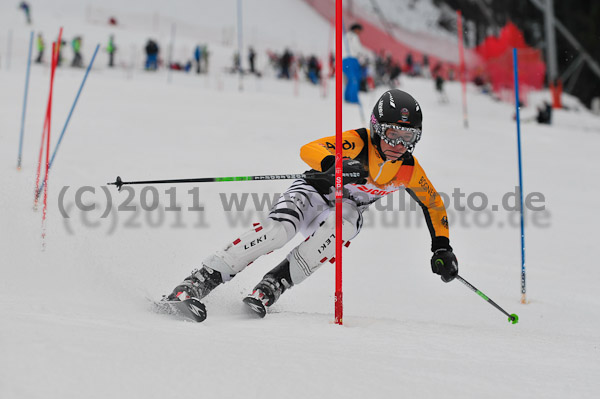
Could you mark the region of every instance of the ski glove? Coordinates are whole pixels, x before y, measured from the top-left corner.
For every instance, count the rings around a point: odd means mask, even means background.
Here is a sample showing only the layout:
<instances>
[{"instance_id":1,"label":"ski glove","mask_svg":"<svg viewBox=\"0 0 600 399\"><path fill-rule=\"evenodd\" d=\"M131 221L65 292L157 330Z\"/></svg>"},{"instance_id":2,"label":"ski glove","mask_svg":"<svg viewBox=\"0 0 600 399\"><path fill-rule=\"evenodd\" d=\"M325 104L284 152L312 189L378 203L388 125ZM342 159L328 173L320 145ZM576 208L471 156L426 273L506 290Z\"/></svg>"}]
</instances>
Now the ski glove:
<instances>
[{"instance_id":1,"label":"ski glove","mask_svg":"<svg viewBox=\"0 0 600 399\"><path fill-rule=\"evenodd\" d=\"M453 254L452 250L442 248L435 251L431 259L432 272L441 276L442 281L446 282L446 283L451 281L457 276L458 272L458 264L456 256Z\"/></svg>"},{"instance_id":2,"label":"ski glove","mask_svg":"<svg viewBox=\"0 0 600 399\"><path fill-rule=\"evenodd\" d=\"M367 170L365 170L361 162L357 160L347 158L343 160L343 173L350 173L356 175L351 177L343 177L343 184L366 184L366 178L369 174ZM325 174L330 175L335 175L335 157L331 156L333 161L327 169L323 169ZM332 181L334 180L330 177L327 178Z\"/></svg>"},{"instance_id":3,"label":"ski glove","mask_svg":"<svg viewBox=\"0 0 600 399\"><path fill-rule=\"evenodd\" d=\"M329 194L331 189L334 185L335 165L335 156L331 155L324 158L321 163L321 167L322 173L315 173L315 177L307 178L306 181L316 189L321 194L325 195ZM364 184L369 173L362 165L359 161L350 159L343 159L343 173L353 173L357 175L353 177L343 177L343 184Z\"/></svg>"}]
</instances>

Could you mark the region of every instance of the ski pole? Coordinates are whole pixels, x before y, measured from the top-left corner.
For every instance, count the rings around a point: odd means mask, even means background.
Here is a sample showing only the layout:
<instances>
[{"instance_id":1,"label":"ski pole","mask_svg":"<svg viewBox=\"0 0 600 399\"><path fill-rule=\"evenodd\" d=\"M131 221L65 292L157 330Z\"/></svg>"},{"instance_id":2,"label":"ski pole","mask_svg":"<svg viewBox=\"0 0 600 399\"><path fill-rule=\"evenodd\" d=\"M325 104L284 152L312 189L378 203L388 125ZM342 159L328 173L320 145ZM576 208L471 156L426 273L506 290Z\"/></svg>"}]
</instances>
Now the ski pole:
<instances>
[{"instance_id":1,"label":"ski pole","mask_svg":"<svg viewBox=\"0 0 600 399\"><path fill-rule=\"evenodd\" d=\"M219 182L248 181L259 180L263 181L268 180L307 179L325 179L329 178L334 179L334 174L328 174L320 172L315 173L291 174L263 175L246 176L226 177L214 177L200 178L178 179L157 180L137 181L123 182L120 176L117 176L116 181L111 183L106 183L109 185L115 185L120 192L123 185L132 185L136 184L145 185L172 183L196 183ZM360 173L356 172L348 172L343 174L344 177L360 177Z\"/></svg>"},{"instance_id":2,"label":"ski pole","mask_svg":"<svg viewBox=\"0 0 600 399\"><path fill-rule=\"evenodd\" d=\"M470 289L507 316L508 316L508 321L514 324L518 323L518 315L514 314L509 314L492 300L479 290L468 282L463 278L459 274L455 277L464 284Z\"/></svg>"}]
</instances>

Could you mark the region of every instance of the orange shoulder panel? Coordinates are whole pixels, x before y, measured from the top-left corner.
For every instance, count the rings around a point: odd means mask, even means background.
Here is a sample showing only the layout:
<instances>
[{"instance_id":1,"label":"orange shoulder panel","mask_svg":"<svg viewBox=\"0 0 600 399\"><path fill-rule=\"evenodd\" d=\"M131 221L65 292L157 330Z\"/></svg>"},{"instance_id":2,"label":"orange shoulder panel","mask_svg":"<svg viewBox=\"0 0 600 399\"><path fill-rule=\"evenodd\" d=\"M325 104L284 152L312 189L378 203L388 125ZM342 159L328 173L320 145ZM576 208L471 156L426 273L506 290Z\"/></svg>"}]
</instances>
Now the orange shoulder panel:
<instances>
[{"instance_id":1,"label":"orange shoulder panel","mask_svg":"<svg viewBox=\"0 0 600 399\"><path fill-rule=\"evenodd\" d=\"M312 168L321 172L321 162L326 156L335 155L335 148L336 136L330 136L313 141L301 147L300 154L302 160L308 164ZM365 144L358 133L354 130L350 130L342 133L343 147L343 157L354 158L361 152Z\"/></svg>"}]
</instances>

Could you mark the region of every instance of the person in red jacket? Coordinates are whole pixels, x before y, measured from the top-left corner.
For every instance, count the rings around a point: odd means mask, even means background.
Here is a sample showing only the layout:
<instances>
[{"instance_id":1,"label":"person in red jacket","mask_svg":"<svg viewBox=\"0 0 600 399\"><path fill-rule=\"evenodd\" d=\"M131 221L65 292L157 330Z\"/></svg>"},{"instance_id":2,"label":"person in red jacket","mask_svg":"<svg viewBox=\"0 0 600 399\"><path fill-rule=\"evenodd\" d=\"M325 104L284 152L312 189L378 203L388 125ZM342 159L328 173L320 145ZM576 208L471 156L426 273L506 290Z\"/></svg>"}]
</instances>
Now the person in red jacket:
<instances>
[{"instance_id":1,"label":"person in red jacket","mask_svg":"<svg viewBox=\"0 0 600 399\"><path fill-rule=\"evenodd\" d=\"M300 156L312 169L310 174L315 178L295 180L271 209L265 222L254 224L251 228L203 260L202 265L173 290L166 300L201 299L219 285L230 280L259 257L282 247L298 233L302 233L307 239L297 246L273 269L266 274L243 301L262 318L268 307L274 304L283 293L306 279L324 264L335 261L335 193L333 180L335 165L335 136L318 139L301 147ZM448 219L443 201L412 152L422 136L422 111L418 102L409 94L396 88L384 93L374 106L370 121L370 130L364 128L343 132L343 171L352 177L344 178L342 238L346 246L359 234L363 221L362 213L372 204L385 196L402 188L421 206L431 237L431 266L434 273L439 274L444 282L452 281L458 273L458 263L450 245Z\"/></svg>"}]
</instances>

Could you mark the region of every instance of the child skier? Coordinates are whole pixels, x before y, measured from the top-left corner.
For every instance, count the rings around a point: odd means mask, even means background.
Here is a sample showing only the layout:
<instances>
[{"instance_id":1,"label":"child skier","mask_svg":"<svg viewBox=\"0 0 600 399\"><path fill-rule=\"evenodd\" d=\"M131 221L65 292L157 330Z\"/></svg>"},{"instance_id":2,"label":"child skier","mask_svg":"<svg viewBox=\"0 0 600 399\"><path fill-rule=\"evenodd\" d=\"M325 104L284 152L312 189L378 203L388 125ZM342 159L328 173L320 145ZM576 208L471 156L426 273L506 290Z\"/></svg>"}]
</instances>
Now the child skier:
<instances>
[{"instance_id":1,"label":"child skier","mask_svg":"<svg viewBox=\"0 0 600 399\"><path fill-rule=\"evenodd\" d=\"M282 247L301 231L307 239L292 250L275 268L268 272L244 301L254 311L262 317L266 314L266 309L275 303L284 292L303 281L328 261L333 261L335 252L335 194L333 177L335 166L335 137L327 137L305 144L299 154L319 178L296 180L272 208L265 223L255 223L253 227L204 259L200 268L193 271L165 300L182 301L192 298L201 299L219 285L230 280L259 257ZM458 273L458 263L450 245L448 222L443 200L436 191L412 153L422 134L422 112L420 106L412 96L398 89L393 89L384 93L374 106L370 121L370 130L364 128L343 132L344 150L343 173L351 172L356 177L344 178L344 188L342 238L346 246L361 231L363 211L379 199L403 187L421 207L432 239L431 249L433 253L431 260L432 271L440 275L444 282L452 281Z\"/></svg>"}]
</instances>

